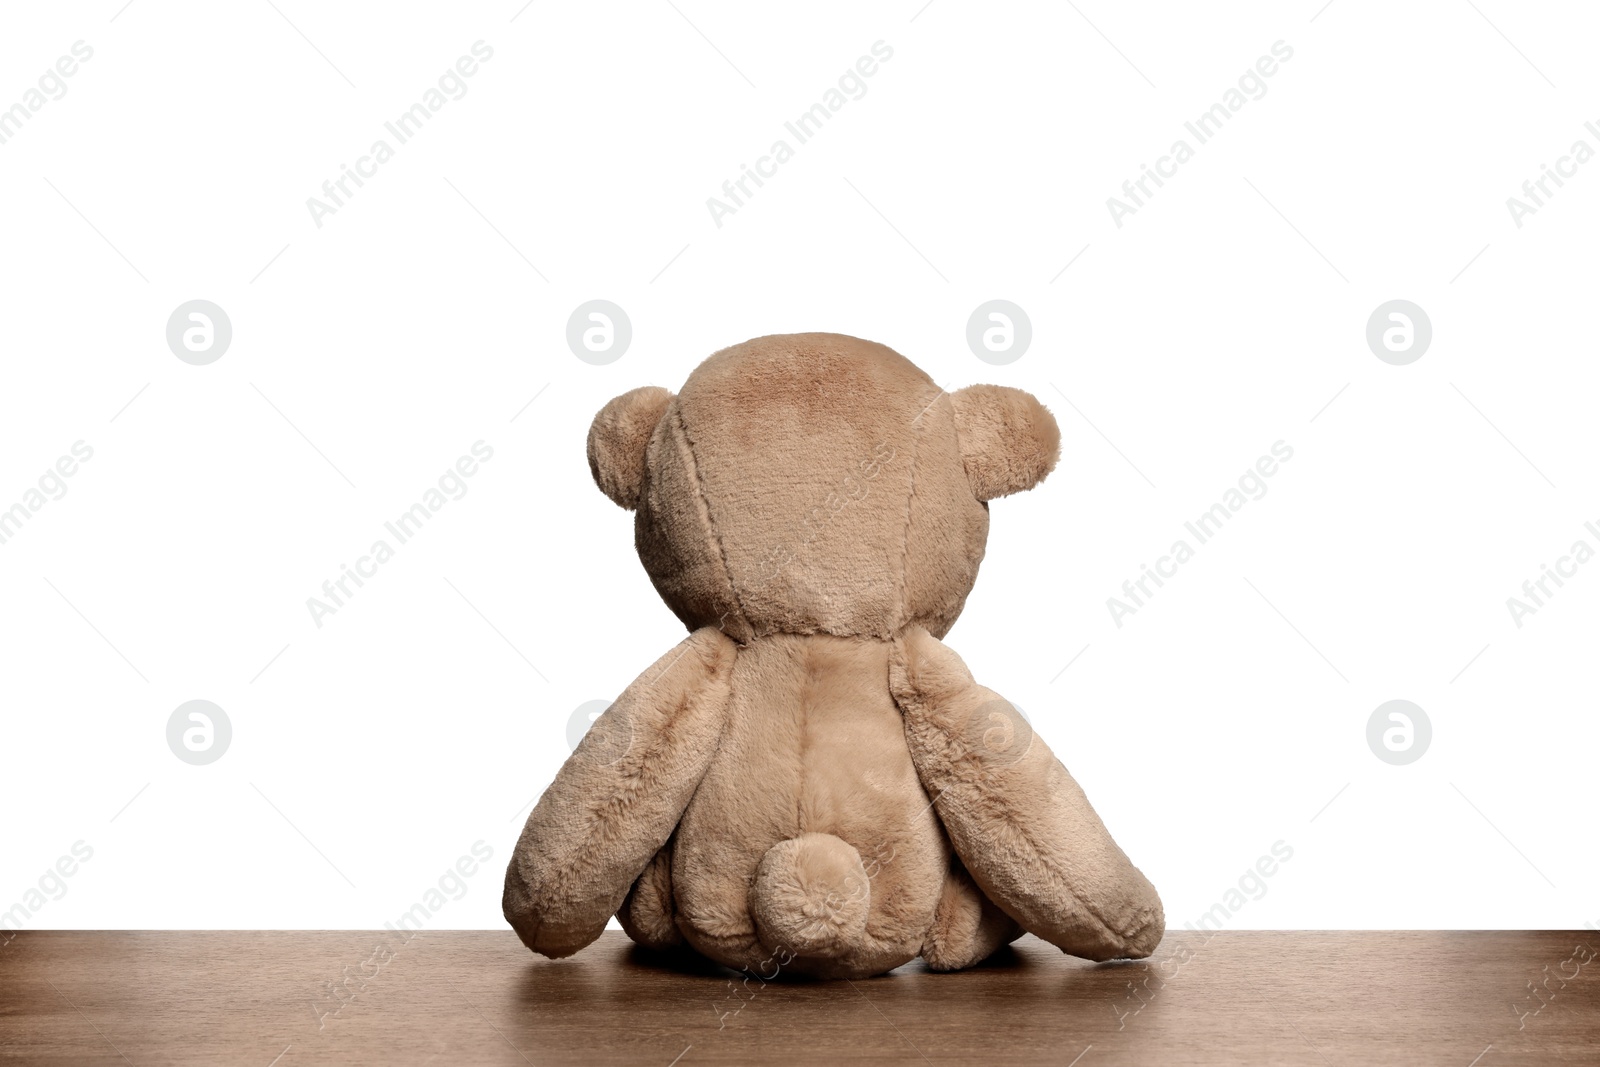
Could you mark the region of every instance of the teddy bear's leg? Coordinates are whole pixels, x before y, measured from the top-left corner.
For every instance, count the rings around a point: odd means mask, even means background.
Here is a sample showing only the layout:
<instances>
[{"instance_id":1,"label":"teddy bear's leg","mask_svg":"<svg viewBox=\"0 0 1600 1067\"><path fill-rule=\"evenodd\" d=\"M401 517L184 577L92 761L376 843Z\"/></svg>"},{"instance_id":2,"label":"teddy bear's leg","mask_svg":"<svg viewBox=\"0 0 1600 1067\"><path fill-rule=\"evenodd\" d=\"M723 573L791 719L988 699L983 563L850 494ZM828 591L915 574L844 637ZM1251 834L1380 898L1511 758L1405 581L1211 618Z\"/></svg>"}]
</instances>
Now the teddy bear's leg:
<instances>
[{"instance_id":1,"label":"teddy bear's leg","mask_svg":"<svg viewBox=\"0 0 1600 1067\"><path fill-rule=\"evenodd\" d=\"M532 810L507 869L503 899L503 915L530 949L551 957L568 956L597 939L638 878L669 839L713 758L725 723L737 645L713 627L698 630L647 670L599 717Z\"/></svg>"},{"instance_id":2,"label":"teddy bear's leg","mask_svg":"<svg viewBox=\"0 0 1600 1067\"><path fill-rule=\"evenodd\" d=\"M1146 957L1154 951L1164 932L1164 914L1156 890L1115 843L1074 779L1046 745L999 695L977 684L957 655L918 626L897 639L890 674L891 689L901 709L912 760L955 850L984 894L1028 930L1072 954L1095 960Z\"/></svg>"},{"instance_id":3,"label":"teddy bear's leg","mask_svg":"<svg viewBox=\"0 0 1600 1067\"><path fill-rule=\"evenodd\" d=\"M920 953L931 970L950 971L966 968L986 958L1024 933L1024 929L983 894L957 857L952 857L951 867L946 876L932 926Z\"/></svg>"},{"instance_id":4,"label":"teddy bear's leg","mask_svg":"<svg viewBox=\"0 0 1600 1067\"><path fill-rule=\"evenodd\" d=\"M684 940L676 924L671 874L673 845L670 841L654 857L635 882L617 915L619 921L631 939L645 948L663 951L682 945Z\"/></svg>"}]
</instances>

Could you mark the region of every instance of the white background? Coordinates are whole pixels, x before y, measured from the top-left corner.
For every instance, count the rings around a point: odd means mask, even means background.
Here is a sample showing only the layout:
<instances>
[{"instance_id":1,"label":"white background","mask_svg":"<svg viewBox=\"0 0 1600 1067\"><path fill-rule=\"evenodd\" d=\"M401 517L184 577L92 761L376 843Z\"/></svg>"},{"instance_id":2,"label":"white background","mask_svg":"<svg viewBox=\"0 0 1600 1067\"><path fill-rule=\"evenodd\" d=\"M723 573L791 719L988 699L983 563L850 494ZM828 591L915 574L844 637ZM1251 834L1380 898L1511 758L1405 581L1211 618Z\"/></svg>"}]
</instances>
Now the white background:
<instances>
[{"instance_id":1,"label":"white background","mask_svg":"<svg viewBox=\"0 0 1600 1067\"><path fill-rule=\"evenodd\" d=\"M435 925L498 928L500 875L528 806L567 755L566 720L582 701L611 698L683 634L635 562L630 519L593 488L582 453L589 418L608 398L642 383L674 387L710 351L764 332L834 330L887 342L951 388L986 380L1033 390L1062 422L1063 463L1037 491L995 503L988 559L951 643L981 679L1026 710L1164 897L1172 927L1199 918L1279 839L1294 855L1230 923L1238 927L1572 927L1600 921L1592 794L1600 563L1590 564L1518 629L1505 603L1598 520L1594 260L1600 162L1590 163L1519 229L1505 203L1600 119L1595 14L1583 5L1349 0L1214 5L734 4L329 5L106 0L86 5L7 5L0 30L0 106L10 107L79 39L95 54L0 150L4 382L0 397L0 508L15 504L78 439L95 455L0 551L2 910L79 840L94 852L28 927L374 927L398 917L480 838L495 854ZM1295 457L1147 606L1117 628L1105 603L1281 439ZM495 457L321 629L305 604L480 439ZM495 53L430 123L319 229L305 206L480 39ZM1137 213L1116 227L1105 205L1281 39L1294 58ZM720 229L705 205L881 39L894 57ZM593 297L625 307L635 338L615 364L588 366L565 346L568 314ZM968 314L993 297L1027 309L1033 346L1007 367L980 363L964 341ZM163 335L173 308L202 297L231 316L233 345L209 367L176 360ZM1435 337L1420 361L1391 367L1367 350L1367 316L1395 297L1425 308ZM1425 708L1434 740L1417 763L1391 767L1367 749L1368 715L1394 697ZM172 709L198 697L231 717L232 747L208 767L180 763L164 739Z\"/></svg>"}]
</instances>

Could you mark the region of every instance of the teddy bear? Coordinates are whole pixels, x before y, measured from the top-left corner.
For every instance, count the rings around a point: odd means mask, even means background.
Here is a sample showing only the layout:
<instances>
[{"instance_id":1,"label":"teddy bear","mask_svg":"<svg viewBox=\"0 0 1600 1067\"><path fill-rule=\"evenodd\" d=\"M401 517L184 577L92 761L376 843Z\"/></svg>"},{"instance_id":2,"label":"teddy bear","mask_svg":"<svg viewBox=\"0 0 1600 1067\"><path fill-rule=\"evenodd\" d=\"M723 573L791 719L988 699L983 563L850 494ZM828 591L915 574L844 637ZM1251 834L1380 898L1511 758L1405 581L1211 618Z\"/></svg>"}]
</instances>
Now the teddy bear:
<instances>
[{"instance_id":1,"label":"teddy bear","mask_svg":"<svg viewBox=\"0 0 1600 1067\"><path fill-rule=\"evenodd\" d=\"M947 392L906 358L880 343L822 333L765 336L716 352L697 367L676 395L661 387L637 388L612 400L593 418L586 449L593 478L606 497L634 513L636 552L657 592L691 633L630 684L593 724L530 813L506 872L502 911L528 949L565 958L598 939L613 914L631 939L650 950L691 950L732 969L836 978L877 976L920 956L933 971L965 969L1029 932L1073 955L1098 961L1149 956L1164 934L1164 911L1155 889L1112 839L1076 781L1012 705L976 681L943 638L961 613L985 552L991 500L1036 486L1059 458L1059 428L1048 410L1024 390L984 384ZM1030 626L1037 620L1013 617L990 625Z\"/></svg>"}]
</instances>

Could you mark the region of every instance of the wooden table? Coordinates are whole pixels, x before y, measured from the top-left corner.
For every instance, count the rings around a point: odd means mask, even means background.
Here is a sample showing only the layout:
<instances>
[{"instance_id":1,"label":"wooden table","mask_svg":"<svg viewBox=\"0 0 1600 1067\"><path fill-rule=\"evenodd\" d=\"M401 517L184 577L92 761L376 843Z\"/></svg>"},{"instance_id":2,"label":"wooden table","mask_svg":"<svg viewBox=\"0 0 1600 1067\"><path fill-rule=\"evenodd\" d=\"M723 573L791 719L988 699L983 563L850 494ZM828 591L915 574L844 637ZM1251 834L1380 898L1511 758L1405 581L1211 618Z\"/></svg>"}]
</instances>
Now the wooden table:
<instances>
[{"instance_id":1,"label":"wooden table","mask_svg":"<svg viewBox=\"0 0 1600 1067\"><path fill-rule=\"evenodd\" d=\"M857 982L762 981L706 964L648 956L616 932L568 961L534 958L507 932L428 932L406 942L387 932L27 932L0 944L0 1059L33 1064L397 1064L578 1064L937 1063L1050 1064L1095 1067L1117 1064L1436 1064L1451 1067L1600 1062L1600 932L1247 932L1170 934L1152 962L1096 965L1068 957L1030 936L978 969L935 975L914 962L885 977Z\"/></svg>"}]
</instances>

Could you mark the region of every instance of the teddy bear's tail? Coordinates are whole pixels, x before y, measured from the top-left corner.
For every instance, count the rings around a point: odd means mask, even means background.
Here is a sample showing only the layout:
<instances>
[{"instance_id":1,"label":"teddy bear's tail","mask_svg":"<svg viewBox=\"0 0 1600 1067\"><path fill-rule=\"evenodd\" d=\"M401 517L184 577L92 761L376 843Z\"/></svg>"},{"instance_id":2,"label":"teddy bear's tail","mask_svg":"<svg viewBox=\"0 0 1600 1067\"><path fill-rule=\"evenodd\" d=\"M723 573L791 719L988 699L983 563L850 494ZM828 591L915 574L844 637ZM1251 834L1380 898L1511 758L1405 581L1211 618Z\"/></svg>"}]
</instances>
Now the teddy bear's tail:
<instances>
[{"instance_id":1,"label":"teddy bear's tail","mask_svg":"<svg viewBox=\"0 0 1600 1067\"><path fill-rule=\"evenodd\" d=\"M759 938L770 951L810 957L838 958L859 946L864 937L870 904L870 881L856 848L832 834L810 832L775 844L761 859L750 893L750 908Z\"/></svg>"}]
</instances>

